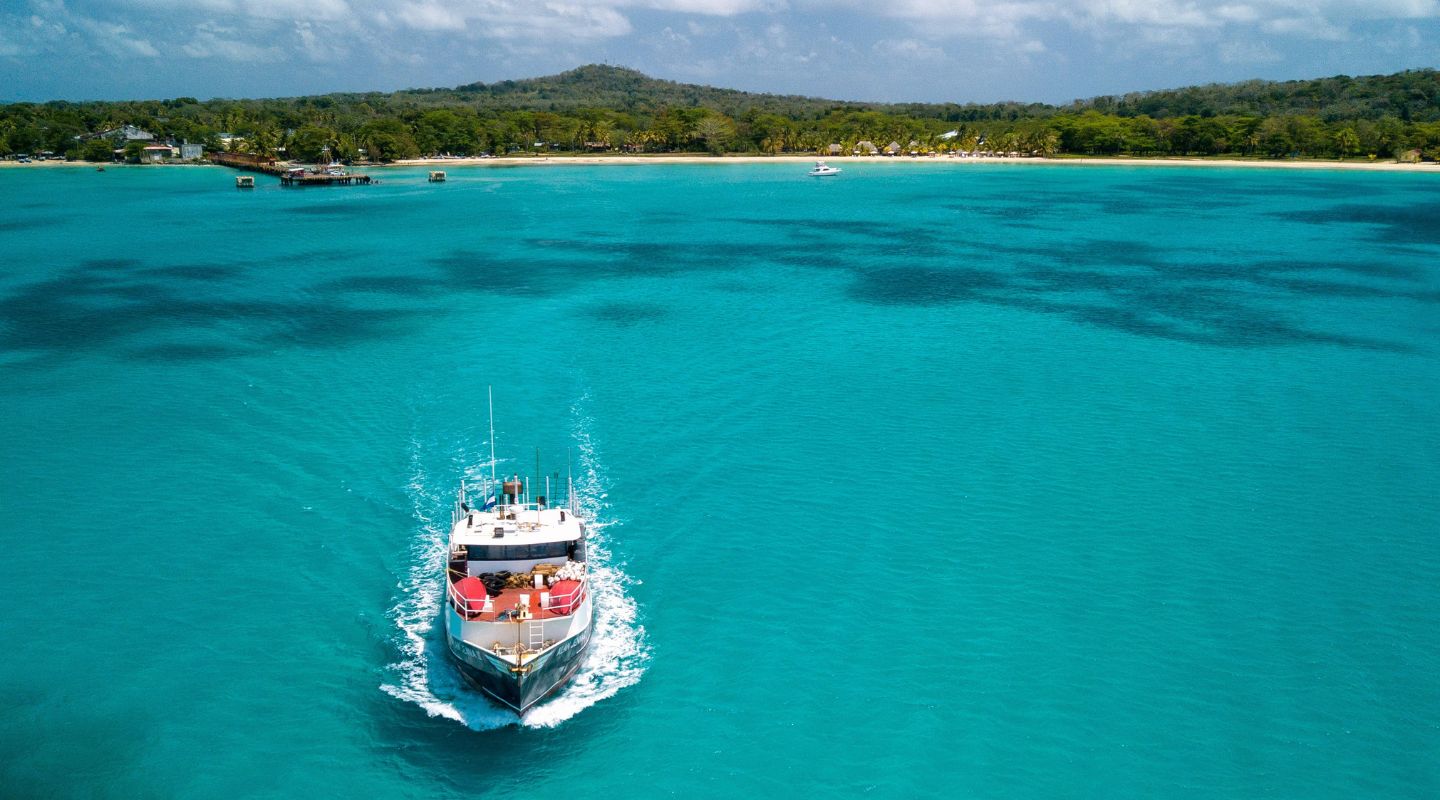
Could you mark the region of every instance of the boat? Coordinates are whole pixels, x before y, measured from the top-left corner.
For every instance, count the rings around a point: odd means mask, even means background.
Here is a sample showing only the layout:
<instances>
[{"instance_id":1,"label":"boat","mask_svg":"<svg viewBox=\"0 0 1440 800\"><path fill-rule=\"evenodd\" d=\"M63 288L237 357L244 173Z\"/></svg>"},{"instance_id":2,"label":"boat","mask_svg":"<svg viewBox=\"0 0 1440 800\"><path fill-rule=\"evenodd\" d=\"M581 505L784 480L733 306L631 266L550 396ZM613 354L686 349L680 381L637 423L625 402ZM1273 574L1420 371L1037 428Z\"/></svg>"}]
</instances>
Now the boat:
<instances>
[{"instance_id":1,"label":"boat","mask_svg":"<svg viewBox=\"0 0 1440 800\"><path fill-rule=\"evenodd\" d=\"M442 170L433 170L429 172L428 181L431 182L445 182L447 178L446 172Z\"/></svg>"},{"instance_id":2,"label":"boat","mask_svg":"<svg viewBox=\"0 0 1440 800\"><path fill-rule=\"evenodd\" d=\"M519 716L560 689L579 670L592 636L593 603L586 559L587 522L579 511L568 475L562 488L558 474L541 477L537 455L536 476L494 477L493 420L491 427L491 475L477 488L462 483L452 513L446 580L445 628L448 651L468 683ZM565 495L556 502L554 491Z\"/></svg>"},{"instance_id":3,"label":"boat","mask_svg":"<svg viewBox=\"0 0 1440 800\"><path fill-rule=\"evenodd\" d=\"M813 177L837 175L841 173L841 169L827 165L825 161L816 161L815 167L807 174Z\"/></svg>"}]
</instances>

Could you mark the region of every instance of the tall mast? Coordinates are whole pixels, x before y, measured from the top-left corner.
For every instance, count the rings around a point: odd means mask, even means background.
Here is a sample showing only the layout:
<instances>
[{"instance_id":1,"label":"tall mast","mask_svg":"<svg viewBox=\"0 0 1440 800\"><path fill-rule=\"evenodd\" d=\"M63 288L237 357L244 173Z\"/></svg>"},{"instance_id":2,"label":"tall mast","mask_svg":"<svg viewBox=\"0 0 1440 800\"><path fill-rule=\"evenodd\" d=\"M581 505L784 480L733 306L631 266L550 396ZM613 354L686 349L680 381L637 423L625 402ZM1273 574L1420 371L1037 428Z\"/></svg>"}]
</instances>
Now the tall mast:
<instances>
[{"instance_id":1,"label":"tall mast","mask_svg":"<svg viewBox=\"0 0 1440 800\"><path fill-rule=\"evenodd\" d=\"M490 448L491 484L494 484L496 479L495 468L495 446L493 404L493 386L487 386L487 393L489 404L489 430Z\"/></svg>"}]
</instances>

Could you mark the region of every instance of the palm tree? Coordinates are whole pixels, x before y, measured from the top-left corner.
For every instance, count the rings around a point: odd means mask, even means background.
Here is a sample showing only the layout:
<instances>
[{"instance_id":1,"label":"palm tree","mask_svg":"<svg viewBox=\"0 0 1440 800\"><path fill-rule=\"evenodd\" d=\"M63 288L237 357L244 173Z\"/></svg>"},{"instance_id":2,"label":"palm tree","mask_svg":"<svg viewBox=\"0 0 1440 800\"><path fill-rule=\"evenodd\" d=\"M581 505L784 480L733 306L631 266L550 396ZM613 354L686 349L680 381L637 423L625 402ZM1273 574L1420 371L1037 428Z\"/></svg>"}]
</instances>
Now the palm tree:
<instances>
[{"instance_id":1,"label":"palm tree","mask_svg":"<svg viewBox=\"0 0 1440 800\"><path fill-rule=\"evenodd\" d=\"M810 130L806 130L798 135L795 142L795 149L799 151L810 152L814 152L822 155L826 154L822 150L824 143L822 138L818 131Z\"/></svg>"},{"instance_id":2,"label":"palm tree","mask_svg":"<svg viewBox=\"0 0 1440 800\"><path fill-rule=\"evenodd\" d=\"M598 120L592 125L590 135L594 138L591 140L598 143L602 143L609 149L614 130L612 123L606 120Z\"/></svg>"},{"instance_id":3,"label":"palm tree","mask_svg":"<svg viewBox=\"0 0 1440 800\"><path fill-rule=\"evenodd\" d=\"M1338 131L1334 134L1335 143L1339 158L1343 159L1347 156L1357 154L1360 149L1359 137L1353 128L1346 127Z\"/></svg>"},{"instance_id":4,"label":"palm tree","mask_svg":"<svg viewBox=\"0 0 1440 800\"><path fill-rule=\"evenodd\" d=\"M262 127L254 130L246 140L246 144L250 152L259 156L273 156L280 140L280 136L274 129L267 127Z\"/></svg>"},{"instance_id":5,"label":"palm tree","mask_svg":"<svg viewBox=\"0 0 1440 800\"><path fill-rule=\"evenodd\" d=\"M1060 139L1059 134L1050 128L1034 132L1027 147L1032 153L1045 158L1051 158L1059 147Z\"/></svg>"}]
</instances>

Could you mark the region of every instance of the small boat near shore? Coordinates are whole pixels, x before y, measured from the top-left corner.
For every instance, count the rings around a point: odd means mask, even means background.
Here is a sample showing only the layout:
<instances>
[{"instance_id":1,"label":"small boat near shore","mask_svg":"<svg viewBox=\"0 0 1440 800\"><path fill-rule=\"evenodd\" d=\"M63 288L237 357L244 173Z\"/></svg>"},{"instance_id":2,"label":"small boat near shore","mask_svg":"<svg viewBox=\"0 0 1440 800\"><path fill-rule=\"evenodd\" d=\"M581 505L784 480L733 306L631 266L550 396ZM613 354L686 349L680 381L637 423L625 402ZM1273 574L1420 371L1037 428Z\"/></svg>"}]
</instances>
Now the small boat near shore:
<instances>
[{"instance_id":1,"label":"small boat near shore","mask_svg":"<svg viewBox=\"0 0 1440 800\"><path fill-rule=\"evenodd\" d=\"M840 174L842 170L840 168L829 166L823 160L817 162L808 175L812 177L831 176Z\"/></svg>"}]
</instances>

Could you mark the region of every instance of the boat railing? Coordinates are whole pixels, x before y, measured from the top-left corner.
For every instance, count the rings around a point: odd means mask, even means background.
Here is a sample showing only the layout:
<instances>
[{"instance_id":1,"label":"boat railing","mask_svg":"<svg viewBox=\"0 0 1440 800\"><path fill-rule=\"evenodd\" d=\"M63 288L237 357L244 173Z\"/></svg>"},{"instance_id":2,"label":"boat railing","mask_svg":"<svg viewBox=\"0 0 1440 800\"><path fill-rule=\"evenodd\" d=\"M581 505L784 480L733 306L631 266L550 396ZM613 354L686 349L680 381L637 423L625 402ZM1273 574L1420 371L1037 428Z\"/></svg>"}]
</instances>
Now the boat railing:
<instances>
[{"instance_id":1,"label":"boat railing","mask_svg":"<svg viewBox=\"0 0 1440 800\"><path fill-rule=\"evenodd\" d=\"M588 596L588 579L584 579L573 593L565 596L564 601L557 601L556 597L545 588L529 588L518 591L532 597L529 619L561 619L574 615ZM498 607L495 601L505 596L484 598L490 610L476 610L468 606L481 598L467 598L457 590L455 577L458 573L451 569L451 579L447 581L449 603L453 609L468 621L481 621L485 615L498 615L507 611L513 612L522 607L517 596L514 601L514 605L507 608ZM505 620L496 619L482 621L523 621L527 617L509 617ZM556 609L568 605L568 610L563 613ZM548 595L548 605L544 604L543 594ZM546 612L544 616L535 616L536 611Z\"/></svg>"},{"instance_id":2,"label":"boat railing","mask_svg":"<svg viewBox=\"0 0 1440 800\"><path fill-rule=\"evenodd\" d=\"M563 510L574 516L579 516L579 500L568 481L561 483L558 474L546 477L543 482L537 482L537 486L546 490L542 495L527 490L532 485L528 479L502 482L485 480L478 489L462 482L452 509L452 526L465 518L471 511L484 510L500 506L519 515L526 512L534 513L540 510ZM503 491L512 483L519 483L522 490L517 494L507 494Z\"/></svg>"}]
</instances>

